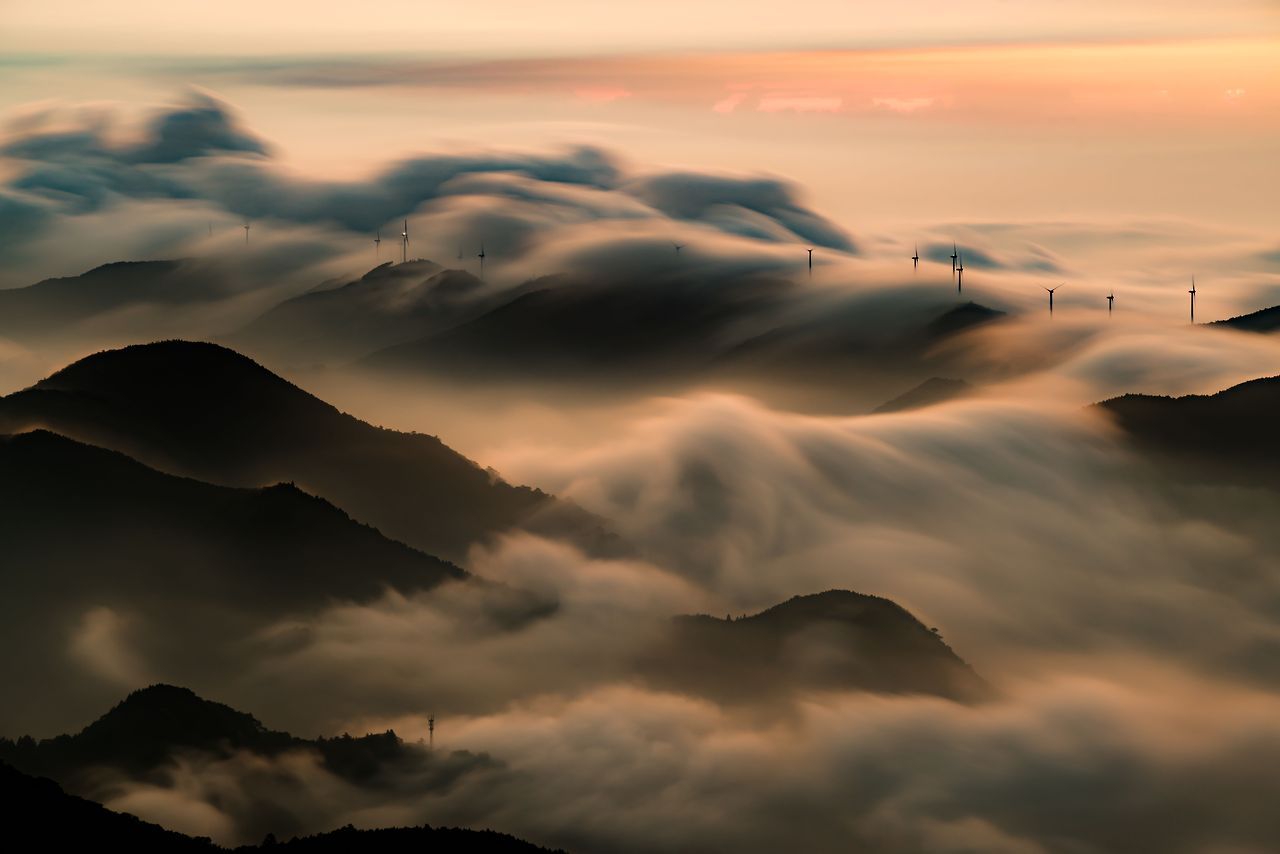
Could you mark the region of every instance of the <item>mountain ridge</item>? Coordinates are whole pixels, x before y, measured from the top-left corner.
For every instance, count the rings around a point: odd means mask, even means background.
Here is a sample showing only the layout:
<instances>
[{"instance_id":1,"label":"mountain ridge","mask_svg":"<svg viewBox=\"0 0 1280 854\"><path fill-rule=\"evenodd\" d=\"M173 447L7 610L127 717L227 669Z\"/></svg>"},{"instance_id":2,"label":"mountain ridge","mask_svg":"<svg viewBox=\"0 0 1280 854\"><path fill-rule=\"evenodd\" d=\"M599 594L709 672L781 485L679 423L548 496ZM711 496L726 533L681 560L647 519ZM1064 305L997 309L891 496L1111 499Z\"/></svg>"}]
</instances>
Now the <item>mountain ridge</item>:
<instances>
[{"instance_id":1,"label":"mountain ridge","mask_svg":"<svg viewBox=\"0 0 1280 854\"><path fill-rule=\"evenodd\" d=\"M357 518L377 526L389 537L456 562L464 560L470 547L503 531L520 527L578 538L586 546L606 551L624 548L601 520L536 488L511 485L445 445L438 437L375 427L335 408L243 355L217 344L171 340L102 351L79 360L29 387L0 399L0 433L45 428L87 443L117 450L154 468L216 484L243 488L288 481L334 502Z\"/></svg>"}]
</instances>

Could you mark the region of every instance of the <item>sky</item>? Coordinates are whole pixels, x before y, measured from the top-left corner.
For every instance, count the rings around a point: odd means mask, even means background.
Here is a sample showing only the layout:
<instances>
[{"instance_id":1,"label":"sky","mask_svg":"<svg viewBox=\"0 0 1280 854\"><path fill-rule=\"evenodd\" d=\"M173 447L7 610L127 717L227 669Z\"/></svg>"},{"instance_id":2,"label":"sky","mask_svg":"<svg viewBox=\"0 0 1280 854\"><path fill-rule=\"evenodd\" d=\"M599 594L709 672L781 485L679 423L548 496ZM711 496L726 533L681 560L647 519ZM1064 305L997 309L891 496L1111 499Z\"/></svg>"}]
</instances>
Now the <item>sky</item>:
<instances>
[{"instance_id":1,"label":"sky","mask_svg":"<svg viewBox=\"0 0 1280 854\"><path fill-rule=\"evenodd\" d=\"M162 779L118 781L104 790L113 806L230 843L261 838L259 803L294 811L305 828L423 822L485 825L582 850L778 850L808 832L813 851L1263 851L1276 830L1268 783L1280 753L1280 587L1272 489L1183 481L1137 451L1092 403L1129 392L1202 394L1280 372L1280 338L1188 324L1191 276L1201 322L1280 305L1280 6L1273 2L1176 0L591 2L182 3L0 0L0 289L126 260L181 258L178 280L72 320L12 301L32 330L0 315L0 394L22 388L86 354L139 341L184 338L224 342L341 409L380 426L427 433L506 477L565 497L614 524L636 555L594 556L555 536L515 530L471 548L465 568L556 605L528 631L486 617L507 607L500 588L457 586L281 613L251 626L227 616L235 665L173 669L172 609L83 593L64 649L42 650L61 679L112 699L148 680L182 682L299 733L380 730L420 736L433 708L446 744L493 755L496 769L437 792L351 789L304 756L183 758ZM1000 693L987 705L834 691L765 698L757 709L636 683L627 668L676 612L745 613L833 587L889 596L943 635ZM644 376L566 359L582 376L540 376L586 328L522 340L528 351L470 375L381 376L356 359L405 343L417 272L317 327L265 322L282 300L352 282L398 254L402 222L417 255L484 276L456 302L431 308L452 323L517 298L531 278L560 273L547 287L599 286L627 343L627 313L676 297L734 320ZM971 298L1006 317L894 363L879 352ZM969 397L903 413L869 414L937 369L975 384ZM48 736L91 720L87 702L29 724ZM720 361L778 371L761 378L707 371ZM957 244L967 266L962 293L948 261ZM1050 316L1042 288L1065 281Z\"/></svg>"},{"instance_id":2,"label":"sky","mask_svg":"<svg viewBox=\"0 0 1280 854\"><path fill-rule=\"evenodd\" d=\"M1012 218L1170 217L1275 230L1273 140L1280 129L1280 17L1274 3L1005 2L803 3L586 3L380 4L374 9L305 3L129 4L7 2L0 42L6 56L0 108L11 117L37 105L119 102L129 111L172 101L191 85L209 90L242 109L290 168L305 173L354 177L421 150L478 145L543 148L567 142L590 142L618 149L642 165L707 167L780 175L799 182L817 205L853 228Z\"/></svg>"}]
</instances>

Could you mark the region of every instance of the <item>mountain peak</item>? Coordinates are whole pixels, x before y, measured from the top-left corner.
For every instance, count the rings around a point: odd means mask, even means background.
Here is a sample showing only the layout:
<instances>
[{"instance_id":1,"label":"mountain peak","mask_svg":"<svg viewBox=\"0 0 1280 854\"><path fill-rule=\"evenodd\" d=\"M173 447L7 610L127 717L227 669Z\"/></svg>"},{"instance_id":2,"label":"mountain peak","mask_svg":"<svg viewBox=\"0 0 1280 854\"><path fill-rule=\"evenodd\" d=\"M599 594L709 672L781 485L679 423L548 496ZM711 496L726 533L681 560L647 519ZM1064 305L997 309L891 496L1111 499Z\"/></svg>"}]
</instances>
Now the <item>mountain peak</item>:
<instances>
[{"instance_id":1,"label":"mountain peak","mask_svg":"<svg viewBox=\"0 0 1280 854\"><path fill-rule=\"evenodd\" d=\"M42 380L33 387L39 389L78 390L88 387L100 395L112 388L145 388L157 381L178 381L188 386L206 383L213 379L224 385L231 379L255 378L285 386L289 384L246 356L218 344L173 339L127 346L119 349L102 351L83 358Z\"/></svg>"},{"instance_id":2,"label":"mountain peak","mask_svg":"<svg viewBox=\"0 0 1280 854\"><path fill-rule=\"evenodd\" d=\"M969 301L945 312L932 321L928 326L928 332L935 337L942 337L957 333L966 329L1000 319L1006 316L1005 312L982 305L973 301Z\"/></svg>"},{"instance_id":3,"label":"mountain peak","mask_svg":"<svg viewBox=\"0 0 1280 854\"><path fill-rule=\"evenodd\" d=\"M233 745L241 745L256 741L268 732L258 719L223 704L203 699L190 689L161 683L134 691L109 711L82 731L79 737L92 741L161 743L165 745L201 745L225 741Z\"/></svg>"}]
</instances>

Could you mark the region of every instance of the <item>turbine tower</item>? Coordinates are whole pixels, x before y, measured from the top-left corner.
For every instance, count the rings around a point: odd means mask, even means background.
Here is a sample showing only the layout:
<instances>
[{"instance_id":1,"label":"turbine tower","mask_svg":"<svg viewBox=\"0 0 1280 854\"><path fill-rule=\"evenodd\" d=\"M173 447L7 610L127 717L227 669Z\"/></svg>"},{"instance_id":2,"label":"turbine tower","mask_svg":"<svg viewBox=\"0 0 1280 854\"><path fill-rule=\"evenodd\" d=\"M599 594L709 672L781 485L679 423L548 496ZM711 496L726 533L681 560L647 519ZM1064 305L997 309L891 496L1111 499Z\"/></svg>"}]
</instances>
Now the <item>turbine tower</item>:
<instances>
[{"instance_id":1,"label":"turbine tower","mask_svg":"<svg viewBox=\"0 0 1280 854\"><path fill-rule=\"evenodd\" d=\"M808 258L808 266L809 276L812 277L813 261L813 256L814 248L807 248Z\"/></svg>"},{"instance_id":2,"label":"turbine tower","mask_svg":"<svg viewBox=\"0 0 1280 854\"><path fill-rule=\"evenodd\" d=\"M1112 313L1113 309L1113 303L1115 298L1113 292L1106 297L1108 304L1108 309L1109 317Z\"/></svg>"},{"instance_id":3,"label":"turbine tower","mask_svg":"<svg viewBox=\"0 0 1280 854\"><path fill-rule=\"evenodd\" d=\"M407 219L405 219L401 236L402 238L402 263L407 263L407 248L409 241L409 237Z\"/></svg>"},{"instance_id":4,"label":"turbine tower","mask_svg":"<svg viewBox=\"0 0 1280 854\"><path fill-rule=\"evenodd\" d=\"M429 714L428 720L429 740L429 749L434 749L434 737L435 719L434 712Z\"/></svg>"},{"instance_id":5,"label":"turbine tower","mask_svg":"<svg viewBox=\"0 0 1280 854\"><path fill-rule=\"evenodd\" d=\"M914 250L913 255L911 259L913 262L913 271L918 270L918 265L920 258L918 252L918 243L917 243Z\"/></svg>"},{"instance_id":6,"label":"turbine tower","mask_svg":"<svg viewBox=\"0 0 1280 854\"><path fill-rule=\"evenodd\" d=\"M1055 291L1061 287L1063 283L1061 283L1053 288L1043 287L1049 293L1049 310L1051 317L1053 313Z\"/></svg>"},{"instance_id":7,"label":"turbine tower","mask_svg":"<svg viewBox=\"0 0 1280 854\"><path fill-rule=\"evenodd\" d=\"M480 250L477 256L479 260L479 278L483 280L484 270L484 262L486 255L484 244L483 240L481 243Z\"/></svg>"},{"instance_id":8,"label":"turbine tower","mask_svg":"<svg viewBox=\"0 0 1280 854\"><path fill-rule=\"evenodd\" d=\"M957 282L957 292L958 294L962 293L963 274L964 270L962 255L957 254L956 259L953 263Z\"/></svg>"},{"instance_id":9,"label":"turbine tower","mask_svg":"<svg viewBox=\"0 0 1280 854\"><path fill-rule=\"evenodd\" d=\"M251 226L250 222L246 218L243 228L245 232L245 240L247 245L249 241L249 233Z\"/></svg>"},{"instance_id":10,"label":"turbine tower","mask_svg":"<svg viewBox=\"0 0 1280 854\"><path fill-rule=\"evenodd\" d=\"M1196 293L1195 278L1193 274L1191 282L1191 288L1188 292L1190 295L1190 321L1193 326L1195 322L1195 303Z\"/></svg>"},{"instance_id":11,"label":"turbine tower","mask_svg":"<svg viewBox=\"0 0 1280 854\"><path fill-rule=\"evenodd\" d=\"M953 252L950 257L951 259L953 276L957 273L957 262L959 258L959 254L954 241L953 242Z\"/></svg>"},{"instance_id":12,"label":"turbine tower","mask_svg":"<svg viewBox=\"0 0 1280 854\"><path fill-rule=\"evenodd\" d=\"M679 254L684 247L684 245L673 242L673 246L677 255Z\"/></svg>"},{"instance_id":13,"label":"turbine tower","mask_svg":"<svg viewBox=\"0 0 1280 854\"><path fill-rule=\"evenodd\" d=\"M376 231L374 240L373 241L375 245L375 257L376 259L380 258L380 245L381 241L380 234L380 229Z\"/></svg>"}]
</instances>

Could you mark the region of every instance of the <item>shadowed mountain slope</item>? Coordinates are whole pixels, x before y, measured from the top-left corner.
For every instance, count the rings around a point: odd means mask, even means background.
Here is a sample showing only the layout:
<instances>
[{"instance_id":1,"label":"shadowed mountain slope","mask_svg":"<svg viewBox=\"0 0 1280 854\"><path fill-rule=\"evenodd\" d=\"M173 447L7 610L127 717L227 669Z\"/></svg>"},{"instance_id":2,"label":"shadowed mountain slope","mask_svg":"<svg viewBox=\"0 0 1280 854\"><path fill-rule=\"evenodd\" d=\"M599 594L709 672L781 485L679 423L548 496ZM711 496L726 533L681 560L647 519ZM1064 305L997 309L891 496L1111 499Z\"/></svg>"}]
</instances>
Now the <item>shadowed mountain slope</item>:
<instances>
[{"instance_id":1,"label":"shadowed mountain slope","mask_svg":"<svg viewBox=\"0 0 1280 854\"><path fill-rule=\"evenodd\" d=\"M1098 406L1109 413L1136 444L1145 450L1196 464L1202 471L1219 473L1254 481L1261 478L1274 485L1280 472L1280 439L1280 376L1252 380L1213 394L1172 397L1130 394L1102 402Z\"/></svg>"},{"instance_id":2,"label":"shadowed mountain slope","mask_svg":"<svg viewBox=\"0 0 1280 854\"><path fill-rule=\"evenodd\" d=\"M463 559L469 546L503 530L523 526L579 537L584 543L616 548L617 543L594 517L538 490L509 485L432 437L377 428L341 412L231 350L213 344L169 341L98 353L77 362L33 386L0 399L0 432L15 432L43 428L124 453L158 469L230 486L254 487L285 481L325 497L393 538L453 560Z\"/></svg>"},{"instance_id":3,"label":"shadowed mountain slope","mask_svg":"<svg viewBox=\"0 0 1280 854\"><path fill-rule=\"evenodd\" d=\"M142 680L141 674L237 673L244 666L245 642L269 622L345 600L366 601L383 595L387 585L406 592L468 576L460 568L388 539L326 502L287 484L255 489L222 487L157 472L123 455L43 431L0 437L0 554L6 593L0 600L0 679L8 691L0 712L0 727L16 721L62 725L87 705L100 703L117 680Z\"/></svg>"},{"instance_id":4,"label":"shadowed mountain slope","mask_svg":"<svg viewBox=\"0 0 1280 854\"><path fill-rule=\"evenodd\" d=\"M489 373L502 375L566 377L668 368L701 369L733 340L734 328L780 305L793 286L785 281L761 278L742 279L730 287L721 282L679 278L647 282L590 283L559 275L527 284L530 291L451 329L375 353L363 363L369 368L400 373L422 371L461 376Z\"/></svg>"},{"instance_id":5,"label":"shadowed mountain slope","mask_svg":"<svg viewBox=\"0 0 1280 854\"><path fill-rule=\"evenodd\" d=\"M300 359L344 363L376 350L442 330L471 316L481 299L482 282L465 271L445 269L429 261L413 261L403 264L382 264L356 280L337 287L306 293L280 303L231 337L228 342L281 360Z\"/></svg>"},{"instance_id":6,"label":"shadowed mountain slope","mask_svg":"<svg viewBox=\"0 0 1280 854\"><path fill-rule=\"evenodd\" d=\"M363 830L347 827L321 834L276 843L274 836L260 845L226 849L213 844L207 837L193 838L141 820L129 814L112 811L92 801L66 793L53 780L31 776L0 762L0 837L11 851L75 851L112 850L156 854L216 854L227 851L366 852L370 854L430 854L434 852L494 852L498 854L533 854L549 850L494 831L424 826Z\"/></svg>"},{"instance_id":7,"label":"shadowed mountain slope","mask_svg":"<svg viewBox=\"0 0 1280 854\"><path fill-rule=\"evenodd\" d=\"M227 601L250 611L323 602L331 597L365 598L377 595L386 583L405 590L428 587L447 579L466 577L460 568L385 538L375 529L356 522L325 501L284 484L258 489L227 488L158 472L119 453L83 444L43 430L0 438L0 537L9 566L5 581L27 596L61 598L98 592Z\"/></svg>"},{"instance_id":8,"label":"shadowed mountain slope","mask_svg":"<svg viewBox=\"0 0 1280 854\"><path fill-rule=\"evenodd\" d=\"M171 306L209 301L230 295L235 290L225 275L220 275L211 267L193 261L158 260L148 261L116 262L100 266L77 276L48 279L26 287L0 290L0 334L18 341L35 341L69 334L69 328L105 315L142 305Z\"/></svg>"},{"instance_id":9,"label":"shadowed mountain slope","mask_svg":"<svg viewBox=\"0 0 1280 854\"><path fill-rule=\"evenodd\" d=\"M978 700L990 694L987 684L932 631L896 603L883 598L834 589L820 594L799 596L754 615L730 620L704 615L675 618L667 642L642 661L642 671L654 683L734 702L760 702L795 691L842 690L931 694L958 700Z\"/></svg>"},{"instance_id":10,"label":"shadowed mountain slope","mask_svg":"<svg viewBox=\"0 0 1280 854\"><path fill-rule=\"evenodd\" d=\"M1243 331L1266 333L1275 331L1280 328L1280 306L1274 306L1250 313L1211 323L1210 326L1222 326Z\"/></svg>"},{"instance_id":11,"label":"shadowed mountain slope","mask_svg":"<svg viewBox=\"0 0 1280 854\"><path fill-rule=\"evenodd\" d=\"M137 852L207 853L221 851L206 838L192 838L141 820L129 814L114 812L94 802L66 793L52 780L25 774L0 761L0 839L4 840L7 851L78 851L115 850Z\"/></svg>"}]
</instances>

